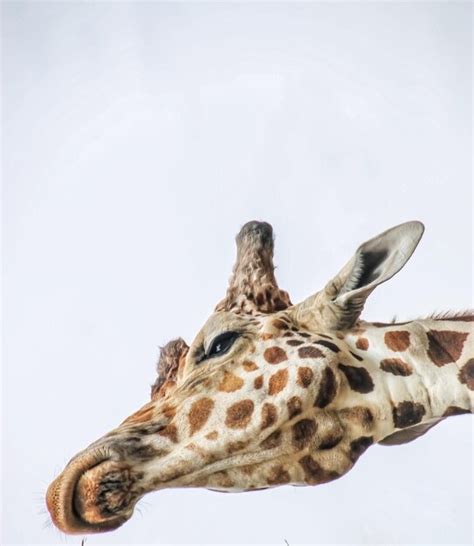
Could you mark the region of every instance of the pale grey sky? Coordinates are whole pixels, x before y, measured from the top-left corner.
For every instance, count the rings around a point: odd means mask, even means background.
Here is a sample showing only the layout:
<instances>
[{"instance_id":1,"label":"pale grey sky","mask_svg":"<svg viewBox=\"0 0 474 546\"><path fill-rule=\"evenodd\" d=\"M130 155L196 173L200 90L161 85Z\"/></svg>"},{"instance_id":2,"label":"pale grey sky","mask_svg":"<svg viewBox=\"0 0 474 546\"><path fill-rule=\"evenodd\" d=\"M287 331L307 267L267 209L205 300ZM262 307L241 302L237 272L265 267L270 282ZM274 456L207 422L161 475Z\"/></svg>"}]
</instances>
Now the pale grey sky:
<instances>
[{"instance_id":1,"label":"pale grey sky","mask_svg":"<svg viewBox=\"0 0 474 546\"><path fill-rule=\"evenodd\" d=\"M427 226L424 239L404 271L373 294L363 315L370 320L402 319L471 306L472 192L471 188L472 4L451 2L335 3L253 3L3 2L3 19L4 333L2 417L3 479L2 544L80 544L80 538L66 538L50 527L44 528L43 497L47 485L69 459L147 401L159 345L180 334L189 342L224 293L234 254L233 238L244 221L263 218L275 226L278 282L298 301L318 289L348 260L360 242L401 221L420 218ZM147 496L139 513L118 531L88 539L87 544L185 543L381 543L472 543L472 420L463 415L444 422L415 443L399 447L372 447L346 477L324 486L224 495L203 490L170 490Z\"/></svg>"}]
</instances>

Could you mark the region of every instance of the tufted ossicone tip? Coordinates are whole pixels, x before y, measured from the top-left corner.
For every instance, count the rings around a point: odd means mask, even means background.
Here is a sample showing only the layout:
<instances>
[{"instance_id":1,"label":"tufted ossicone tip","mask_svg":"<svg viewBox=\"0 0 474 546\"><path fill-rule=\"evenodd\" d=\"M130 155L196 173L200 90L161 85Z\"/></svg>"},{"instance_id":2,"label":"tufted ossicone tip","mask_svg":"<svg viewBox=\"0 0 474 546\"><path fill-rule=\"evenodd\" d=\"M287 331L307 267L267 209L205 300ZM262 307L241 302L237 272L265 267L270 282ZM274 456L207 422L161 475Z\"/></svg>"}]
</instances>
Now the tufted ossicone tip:
<instances>
[{"instance_id":1,"label":"tufted ossicone tip","mask_svg":"<svg viewBox=\"0 0 474 546\"><path fill-rule=\"evenodd\" d=\"M259 248L262 250L266 248L273 254L273 247L274 243L272 226L268 223L263 221L250 221L243 225L236 237L237 250L238 252L248 246L253 245L255 249Z\"/></svg>"},{"instance_id":2,"label":"tufted ossicone tip","mask_svg":"<svg viewBox=\"0 0 474 546\"><path fill-rule=\"evenodd\" d=\"M285 309L291 305L289 297L286 292L279 289L274 273L273 254L274 247L273 230L269 223L260 221L249 221L242 227L236 238L237 256L230 281L226 296L216 307L216 311L222 310L248 314L271 313Z\"/></svg>"}]
</instances>

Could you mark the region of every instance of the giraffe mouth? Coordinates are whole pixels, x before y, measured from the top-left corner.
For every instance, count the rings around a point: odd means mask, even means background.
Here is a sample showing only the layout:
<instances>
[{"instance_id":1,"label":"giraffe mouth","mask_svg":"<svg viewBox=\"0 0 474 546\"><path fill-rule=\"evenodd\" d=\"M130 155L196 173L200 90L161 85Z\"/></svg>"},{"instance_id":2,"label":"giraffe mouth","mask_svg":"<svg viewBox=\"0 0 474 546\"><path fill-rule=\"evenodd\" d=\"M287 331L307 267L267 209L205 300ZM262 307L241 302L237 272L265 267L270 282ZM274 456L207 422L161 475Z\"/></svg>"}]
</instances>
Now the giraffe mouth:
<instances>
[{"instance_id":1,"label":"giraffe mouth","mask_svg":"<svg viewBox=\"0 0 474 546\"><path fill-rule=\"evenodd\" d=\"M138 497L132 493L133 478L130 470L125 464L114 461L102 450L96 450L72 460L58 477L49 487L46 496L46 503L53 522L60 530L68 534L97 533L115 530L129 519L133 513L133 508Z\"/></svg>"}]
</instances>

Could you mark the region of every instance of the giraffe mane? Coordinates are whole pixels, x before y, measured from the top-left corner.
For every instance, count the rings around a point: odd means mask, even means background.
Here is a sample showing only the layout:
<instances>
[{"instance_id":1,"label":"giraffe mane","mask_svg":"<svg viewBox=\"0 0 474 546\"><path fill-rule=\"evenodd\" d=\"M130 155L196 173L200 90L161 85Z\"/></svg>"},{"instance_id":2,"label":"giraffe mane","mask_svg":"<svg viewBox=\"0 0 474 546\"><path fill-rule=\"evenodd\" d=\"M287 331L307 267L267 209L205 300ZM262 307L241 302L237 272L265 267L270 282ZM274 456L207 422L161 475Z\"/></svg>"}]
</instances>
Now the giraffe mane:
<instances>
[{"instance_id":1,"label":"giraffe mane","mask_svg":"<svg viewBox=\"0 0 474 546\"><path fill-rule=\"evenodd\" d=\"M433 320L452 320L457 321L455 320L468 321L474 321L474 309L468 309L460 311L449 311L435 312L426 317Z\"/></svg>"}]
</instances>

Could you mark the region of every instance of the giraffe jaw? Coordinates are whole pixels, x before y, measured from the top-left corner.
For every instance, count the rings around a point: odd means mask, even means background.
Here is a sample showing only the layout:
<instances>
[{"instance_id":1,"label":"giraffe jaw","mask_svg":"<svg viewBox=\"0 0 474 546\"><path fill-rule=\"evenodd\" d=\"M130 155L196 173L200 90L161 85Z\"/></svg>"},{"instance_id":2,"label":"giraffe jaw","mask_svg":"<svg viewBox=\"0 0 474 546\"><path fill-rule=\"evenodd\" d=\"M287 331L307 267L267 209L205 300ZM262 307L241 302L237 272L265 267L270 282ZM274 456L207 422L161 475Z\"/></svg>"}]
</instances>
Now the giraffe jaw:
<instances>
[{"instance_id":1,"label":"giraffe jaw","mask_svg":"<svg viewBox=\"0 0 474 546\"><path fill-rule=\"evenodd\" d=\"M129 519L132 515L137 496L134 499L130 493L131 474L129 469L124 465L111 460L110 454L103 449L97 449L82 456L78 456L69 463L66 468L52 483L47 490L46 503L53 522L62 532L69 534L97 533L115 530ZM120 487L121 483L128 488Z\"/></svg>"}]
</instances>

